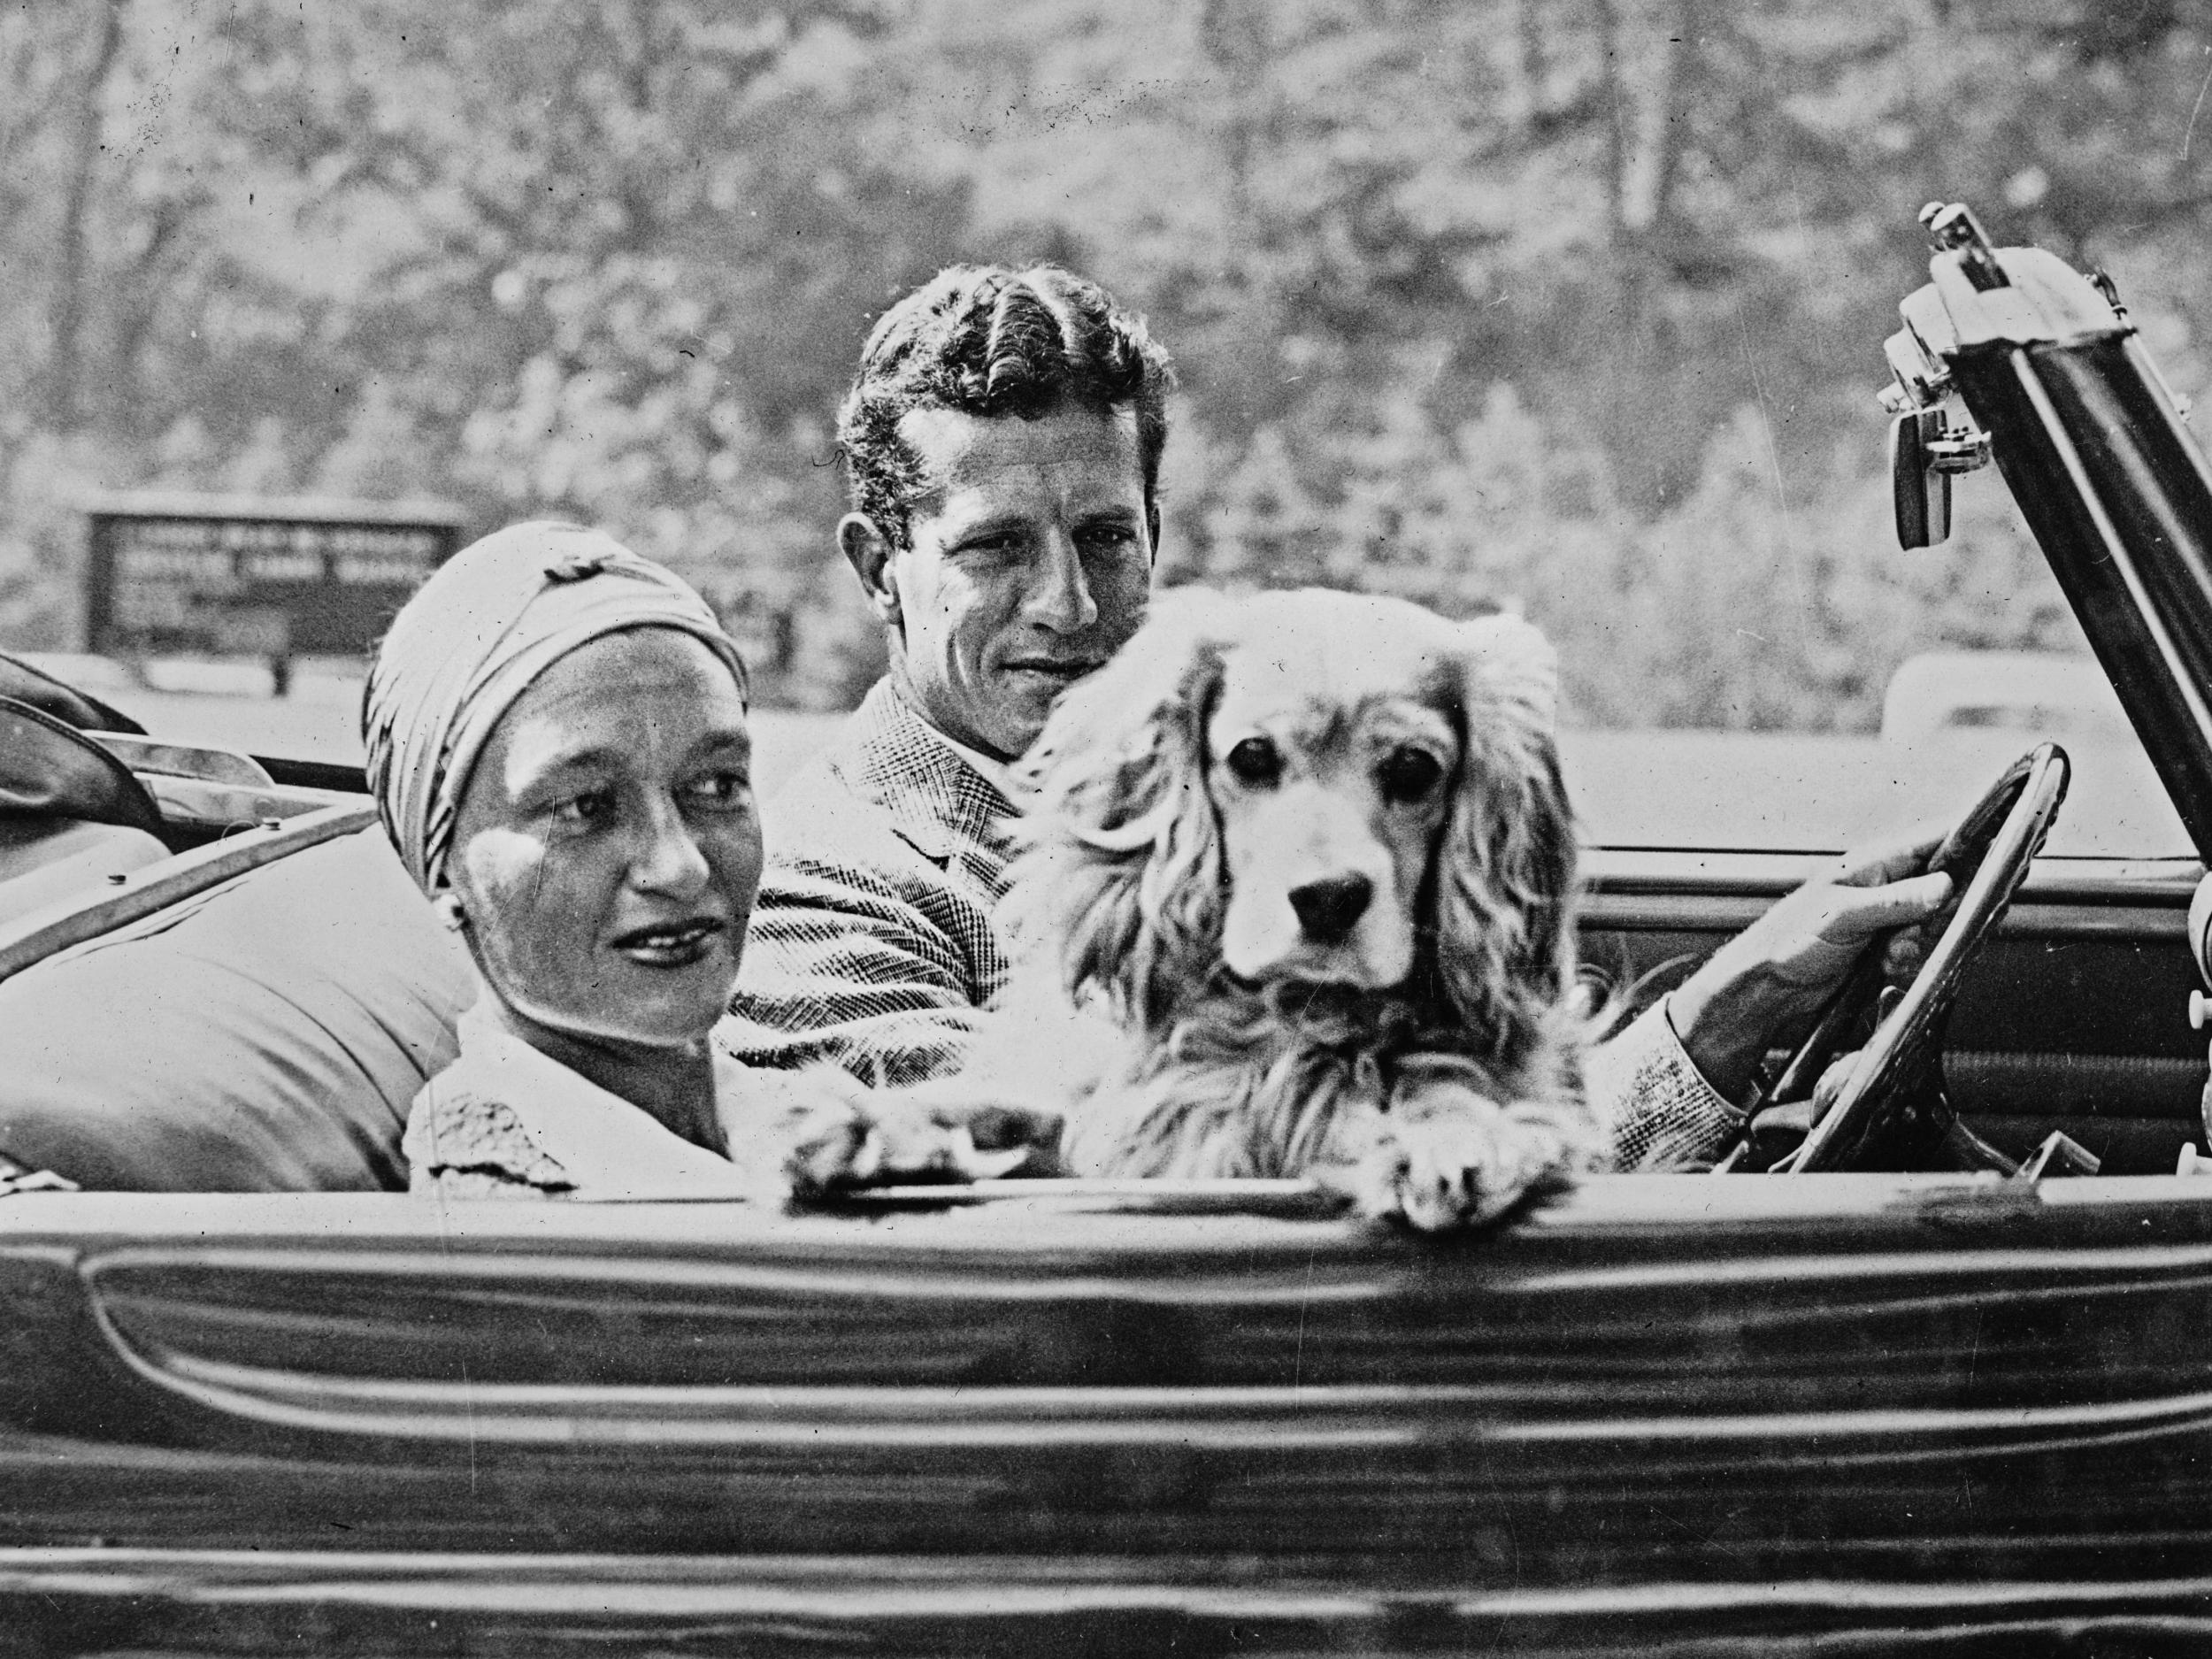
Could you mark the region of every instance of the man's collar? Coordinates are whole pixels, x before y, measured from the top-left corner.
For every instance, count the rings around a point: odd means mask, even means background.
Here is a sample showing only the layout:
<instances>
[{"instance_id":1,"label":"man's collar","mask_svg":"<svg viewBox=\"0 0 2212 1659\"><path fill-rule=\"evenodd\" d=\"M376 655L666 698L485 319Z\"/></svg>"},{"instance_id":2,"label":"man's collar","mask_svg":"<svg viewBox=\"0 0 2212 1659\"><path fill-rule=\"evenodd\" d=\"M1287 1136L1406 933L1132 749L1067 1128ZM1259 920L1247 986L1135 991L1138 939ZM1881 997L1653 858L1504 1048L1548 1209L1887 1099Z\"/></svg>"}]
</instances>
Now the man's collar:
<instances>
[{"instance_id":1,"label":"man's collar","mask_svg":"<svg viewBox=\"0 0 2212 1659\"><path fill-rule=\"evenodd\" d=\"M949 752L993 787L1011 809L1018 789L1012 764L985 754L942 732L908 696L895 678L885 680L894 704L923 733Z\"/></svg>"},{"instance_id":2,"label":"man's collar","mask_svg":"<svg viewBox=\"0 0 2212 1659\"><path fill-rule=\"evenodd\" d=\"M856 712L848 744L836 764L852 789L883 806L899 833L927 857L942 861L962 846L995 839L997 824L1017 814L1001 780L1010 769L995 765L996 778L979 762L987 759L965 751L918 716L887 678L878 682Z\"/></svg>"},{"instance_id":3,"label":"man's collar","mask_svg":"<svg viewBox=\"0 0 2212 1659\"><path fill-rule=\"evenodd\" d=\"M1010 803L1014 801L1018 787L1011 764L995 758L955 740L931 725L917 712L917 716L934 737L950 749Z\"/></svg>"}]
</instances>

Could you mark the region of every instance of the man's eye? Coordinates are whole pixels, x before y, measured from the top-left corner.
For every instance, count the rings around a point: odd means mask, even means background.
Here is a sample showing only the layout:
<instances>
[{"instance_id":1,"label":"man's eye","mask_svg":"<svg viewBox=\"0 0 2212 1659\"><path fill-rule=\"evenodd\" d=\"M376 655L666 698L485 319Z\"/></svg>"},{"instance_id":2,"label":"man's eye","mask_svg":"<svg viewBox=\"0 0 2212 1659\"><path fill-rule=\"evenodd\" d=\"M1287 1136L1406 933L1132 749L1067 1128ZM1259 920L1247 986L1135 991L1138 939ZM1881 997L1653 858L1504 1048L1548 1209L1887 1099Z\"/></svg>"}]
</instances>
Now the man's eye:
<instances>
[{"instance_id":1,"label":"man's eye","mask_svg":"<svg viewBox=\"0 0 2212 1659\"><path fill-rule=\"evenodd\" d=\"M1105 551L1118 551L1131 546L1137 539L1134 531L1125 525L1110 523L1086 526L1079 534L1084 545Z\"/></svg>"},{"instance_id":2,"label":"man's eye","mask_svg":"<svg viewBox=\"0 0 2212 1659\"><path fill-rule=\"evenodd\" d=\"M1378 767L1377 778L1386 798L1394 802L1409 803L1424 800L1432 793L1443 777L1443 765L1433 755L1424 749L1406 747L1394 749Z\"/></svg>"},{"instance_id":3,"label":"man's eye","mask_svg":"<svg viewBox=\"0 0 2212 1659\"><path fill-rule=\"evenodd\" d=\"M1281 753L1271 740L1256 736L1240 740L1230 749L1225 758L1225 766L1238 780L1249 787L1261 788L1271 787L1279 780L1283 766Z\"/></svg>"}]
</instances>

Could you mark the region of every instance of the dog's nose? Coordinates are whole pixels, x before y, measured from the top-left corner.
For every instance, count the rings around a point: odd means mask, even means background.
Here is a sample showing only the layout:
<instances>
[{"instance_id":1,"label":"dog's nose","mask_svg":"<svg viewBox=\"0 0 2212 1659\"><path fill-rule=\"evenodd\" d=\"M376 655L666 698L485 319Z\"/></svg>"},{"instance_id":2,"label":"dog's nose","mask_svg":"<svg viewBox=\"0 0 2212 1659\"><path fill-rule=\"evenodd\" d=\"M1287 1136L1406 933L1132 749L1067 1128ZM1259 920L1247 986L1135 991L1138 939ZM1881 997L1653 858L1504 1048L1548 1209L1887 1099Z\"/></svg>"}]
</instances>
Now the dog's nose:
<instances>
[{"instance_id":1,"label":"dog's nose","mask_svg":"<svg viewBox=\"0 0 2212 1659\"><path fill-rule=\"evenodd\" d=\"M1351 874L1309 882L1289 891L1288 899L1305 934L1318 944L1332 945L1342 942L1368 908L1372 897L1373 883L1365 875Z\"/></svg>"}]
</instances>

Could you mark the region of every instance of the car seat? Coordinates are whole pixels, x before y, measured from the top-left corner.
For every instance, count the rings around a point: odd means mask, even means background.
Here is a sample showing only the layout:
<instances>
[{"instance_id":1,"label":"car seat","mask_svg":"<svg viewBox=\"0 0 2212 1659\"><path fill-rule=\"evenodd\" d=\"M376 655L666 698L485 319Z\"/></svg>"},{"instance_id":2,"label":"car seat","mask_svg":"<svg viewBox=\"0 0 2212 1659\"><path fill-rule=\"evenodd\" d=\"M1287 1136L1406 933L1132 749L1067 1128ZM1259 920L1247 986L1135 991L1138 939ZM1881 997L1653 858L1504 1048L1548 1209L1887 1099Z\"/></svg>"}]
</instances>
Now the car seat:
<instances>
[{"instance_id":1,"label":"car seat","mask_svg":"<svg viewBox=\"0 0 2212 1659\"><path fill-rule=\"evenodd\" d=\"M303 849L0 980L0 1154L95 1189L224 1192L403 1189L407 1172L398 1146L414 1093L455 1055L454 1023L475 984L459 941L439 925L380 830L369 829Z\"/></svg>"}]
</instances>

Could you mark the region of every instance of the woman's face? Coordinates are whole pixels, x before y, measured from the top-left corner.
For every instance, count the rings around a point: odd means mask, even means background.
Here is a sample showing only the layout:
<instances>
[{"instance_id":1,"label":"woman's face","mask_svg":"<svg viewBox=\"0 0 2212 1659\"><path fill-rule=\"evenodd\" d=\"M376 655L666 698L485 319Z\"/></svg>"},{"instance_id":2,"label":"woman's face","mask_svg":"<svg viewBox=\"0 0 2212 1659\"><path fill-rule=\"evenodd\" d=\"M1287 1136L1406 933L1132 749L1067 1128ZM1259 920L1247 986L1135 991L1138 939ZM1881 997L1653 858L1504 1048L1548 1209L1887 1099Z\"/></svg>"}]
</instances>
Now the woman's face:
<instances>
[{"instance_id":1,"label":"woman's face","mask_svg":"<svg viewBox=\"0 0 2212 1659\"><path fill-rule=\"evenodd\" d=\"M762 840L749 782L750 745L742 701L730 672L702 641L675 628L645 627L606 635L565 657L534 682L501 719L466 784L457 815L451 875L478 964L498 995L518 1014L556 1030L647 1048L685 1047L703 1038L725 1010L736 973L762 864Z\"/></svg>"}]
</instances>

